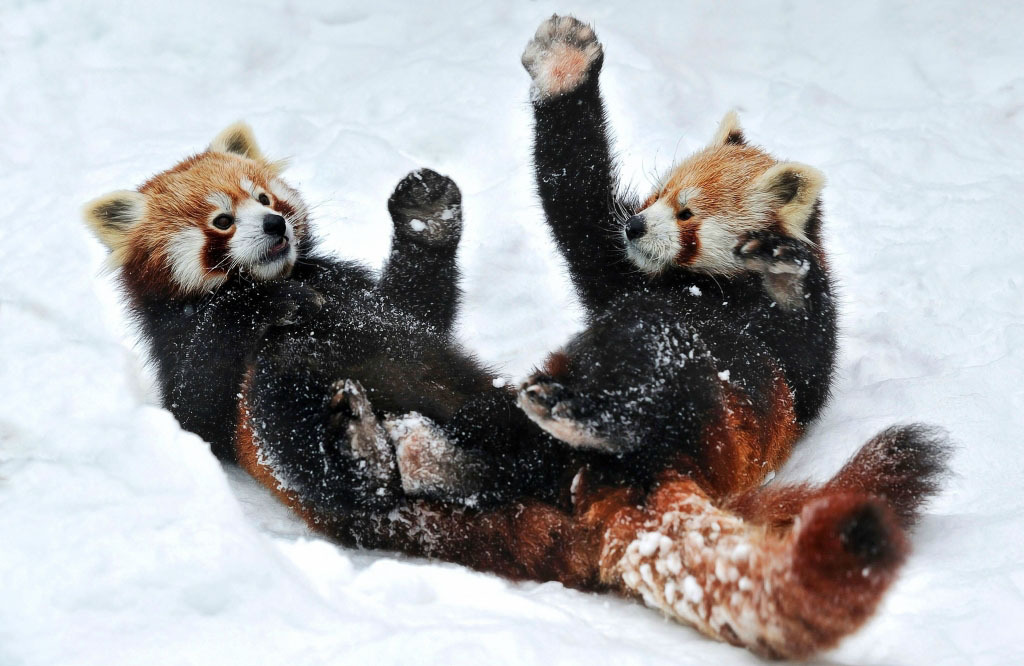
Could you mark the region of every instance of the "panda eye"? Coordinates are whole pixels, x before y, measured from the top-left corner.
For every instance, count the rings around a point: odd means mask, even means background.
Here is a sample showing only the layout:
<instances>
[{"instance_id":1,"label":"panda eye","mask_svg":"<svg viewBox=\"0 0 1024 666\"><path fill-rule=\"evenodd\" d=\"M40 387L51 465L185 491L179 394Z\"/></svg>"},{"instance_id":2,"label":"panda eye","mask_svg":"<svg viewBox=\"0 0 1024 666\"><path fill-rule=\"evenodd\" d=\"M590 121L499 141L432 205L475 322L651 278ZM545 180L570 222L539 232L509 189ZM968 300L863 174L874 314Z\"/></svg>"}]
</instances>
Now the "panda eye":
<instances>
[{"instance_id":1,"label":"panda eye","mask_svg":"<svg viewBox=\"0 0 1024 666\"><path fill-rule=\"evenodd\" d=\"M235 222L234 218L231 215L223 213L214 218L213 225L217 228L223 230L229 229Z\"/></svg>"},{"instance_id":2,"label":"panda eye","mask_svg":"<svg viewBox=\"0 0 1024 666\"><path fill-rule=\"evenodd\" d=\"M262 205L266 206L270 204L270 200L266 193L262 193L256 198Z\"/></svg>"},{"instance_id":3,"label":"panda eye","mask_svg":"<svg viewBox=\"0 0 1024 666\"><path fill-rule=\"evenodd\" d=\"M693 217L693 212L689 208L685 208L677 214L678 219L683 220L687 220Z\"/></svg>"}]
</instances>

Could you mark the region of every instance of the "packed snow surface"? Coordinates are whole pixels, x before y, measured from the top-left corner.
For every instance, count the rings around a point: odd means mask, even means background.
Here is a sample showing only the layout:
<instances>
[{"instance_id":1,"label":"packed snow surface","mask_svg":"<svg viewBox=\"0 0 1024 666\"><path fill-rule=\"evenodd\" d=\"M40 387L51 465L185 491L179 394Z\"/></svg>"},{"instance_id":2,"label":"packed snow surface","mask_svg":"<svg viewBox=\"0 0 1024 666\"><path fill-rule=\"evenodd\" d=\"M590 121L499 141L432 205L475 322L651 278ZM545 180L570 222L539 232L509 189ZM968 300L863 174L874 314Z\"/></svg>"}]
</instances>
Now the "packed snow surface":
<instances>
[{"instance_id":1,"label":"packed snow surface","mask_svg":"<svg viewBox=\"0 0 1024 666\"><path fill-rule=\"evenodd\" d=\"M755 657L668 622L636 603L567 591L557 584L515 584L454 566L342 549L310 534L266 493L240 473L222 468L198 438L182 431L154 397L153 382L101 265L104 253L79 221L79 205L93 196L135 185L207 143L224 126L242 117L251 122L268 155L293 158L288 177L314 205L319 233L330 250L380 266L391 236L385 202L394 184L413 167L428 166L453 176L463 189L466 223L460 255L467 298L458 330L468 345L516 381L580 327L579 311L544 225L531 180L529 82L519 63L521 50L543 17L567 11L594 22L607 51L603 81L625 181L643 190L676 159L703 145L726 110L737 108L749 138L781 156L819 166L830 179L824 195L827 241L842 294L842 353L832 402L777 480L828 477L869 436L892 422L925 421L947 427L960 448L952 461L957 475L930 508L914 538L915 553L874 620L825 658L831 663L918 664L1006 664L1024 661L1024 388L1024 5L1018 2L604 2L595 3L385 2L69 2L6 0L0 7L0 580L0 665L157 664L664 664L754 663Z\"/></svg>"}]
</instances>

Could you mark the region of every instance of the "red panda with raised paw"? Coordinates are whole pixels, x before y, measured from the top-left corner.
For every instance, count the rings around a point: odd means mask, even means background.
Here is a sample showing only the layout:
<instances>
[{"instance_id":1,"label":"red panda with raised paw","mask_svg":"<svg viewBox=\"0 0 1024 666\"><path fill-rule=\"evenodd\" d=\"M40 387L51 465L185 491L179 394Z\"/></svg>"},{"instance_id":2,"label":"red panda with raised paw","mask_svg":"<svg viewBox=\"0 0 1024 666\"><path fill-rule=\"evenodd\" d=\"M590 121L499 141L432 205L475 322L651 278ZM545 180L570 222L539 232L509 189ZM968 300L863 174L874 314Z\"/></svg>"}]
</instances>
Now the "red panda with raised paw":
<instances>
[{"instance_id":1,"label":"red panda with raised paw","mask_svg":"<svg viewBox=\"0 0 1024 666\"><path fill-rule=\"evenodd\" d=\"M818 170L799 163L781 162L747 142L734 113L726 116L708 147L671 168L643 203L618 195L598 80L604 53L591 28L567 16L542 25L522 58L533 79L536 180L548 222L587 314L588 326L522 387L519 404L540 426L572 447L606 452L640 484L681 456L692 460L705 477L711 494L724 495L755 485L787 459L790 448L827 400L834 363L836 336L835 305L821 238L820 193L825 180Z\"/></svg>"},{"instance_id":2,"label":"red panda with raised paw","mask_svg":"<svg viewBox=\"0 0 1024 666\"><path fill-rule=\"evenodd\" d=\"M185 428L207 439L218 458L240 464L317 523L354 507L391 507L401 491L394 446L419 433L404 426L410 422L428 423L446 441L472 440L474 447L493 450L495 461L513 458L519 449L529 449L530 458L501 467L525 472L512 491L496 471L485 488L459 490L486 499L506 493L550 495L567 466L557 446L545 457L541 443L550 439L514 407L515 393L455 343L451 331L459 300L456 254L462 226L461 195L453 180L426 169L411 173L398 184L388 203L394 227L391 252L380 276L357 263L323 256L314 249L305 201L281 177L282 164L263 157L248 127L239 123L221 132L208 149L147 180L138 190L114 192L86 205L85 220L109 250L130 310L155 362L163 402Z\"/></svg>"},{"instance_id":3,"label":"red panda with raised paw","mask_svg":"<svg viewBox=\"0 0 1024 666\"><path fill-rule=\"evenodd\" d=\"M645 601L709 634L771 656L800 657L829 646L868 618L906 553L904 529L915 520L921 503L937 491L950 452L942 433L920 426L889 429L873 440L825 486L758 486L787 459L793 445L828 399L835 357L836 325L832 284L821 240L821 172L803 164L779 161L747 141L734 113L726 116L709 146L673 167L643 202L618 195L598 78L605 55L592 28L573 18L555 16L542 24L521 58L533 81L535 179L547 220L587 314L587 327L521 387L519 404L535 422L570 447L595 453L594 478L649 490L643 510L624 510L625 536L605 538L601 575L643 596Z\"/></svg>"}]
</instances>

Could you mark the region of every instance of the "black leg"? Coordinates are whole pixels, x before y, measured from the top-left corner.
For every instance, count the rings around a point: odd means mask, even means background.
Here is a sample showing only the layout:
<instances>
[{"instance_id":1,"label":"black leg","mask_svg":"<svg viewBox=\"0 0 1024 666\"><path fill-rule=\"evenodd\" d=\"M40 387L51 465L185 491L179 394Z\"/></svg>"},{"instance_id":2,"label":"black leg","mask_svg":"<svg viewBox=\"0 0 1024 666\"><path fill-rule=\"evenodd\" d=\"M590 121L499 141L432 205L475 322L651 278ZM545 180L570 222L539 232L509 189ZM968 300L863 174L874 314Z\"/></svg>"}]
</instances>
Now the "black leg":
<instances>
[{"instance_id":1,"label":"black leg","mask_svg":"<svg viewBox=\"0 0 1024 666\"><path fill-rule=\"evenodd\" d=\"M588 311L592 311L620 289L623 282L632 279L633 270L625 261L621 222L627 215L616 214L615 179L607 134L607 121L599 89L598 78L603 60L602 48L591 28L574 18L555 16L542 24L523 54L523 64L533 78L532 94L535 120L534 158L538 190L555 240L568 265L576 290Z\"/></svg>"},{"instance_id":2,"label":"black leg","mask_svg":"<svg viewBox=\"0 0 1024 666\"><path fill-rule=\"evenodd\" d=\"M154 355L159 364L163 402L185 429L198 434L210 443L214 454L224 460L234 460L234 438L237 419L237 399L247 364L251 361L258 343L269 328L294 324L320 310L322 298L317 291L289 281L237 284L203 301L188 303L160 301L141 305L146 332L151 339Z\"/></svg>"},{"instance_id":3,"label":"black leg","mask_svg":"<svg viewBox=\"0 0 1024 666\"><path fill-rule=\"evenodd\" d=\"M448 422L441 425L430 422L417 415L408 415L388 421L388 431L396 445L403 486L407 493L449 500L460 500L488 504L526 496L555 500L568 483L575 470L573 453L529 422L525 414L516 407L514 394L501 388L470 399Z\"/></svg>"},{"instance_id":4,"label":"black leg","mask_svg":"<svg viewBox=\"0 0 1024 666\"><path fill-rule=\"evenodd\" d=\"M354 508L379 509L391 506L398 494L398 479L390 444L358 382L344 381L333 383L314 369L277 364L272 360L262 359L252 376L248 395L246 421L258 442L261 458L284 488L294 492L319 512L329 513Z\"/></svg>"},{"instance_id":5,"label":"black leg","mask_svg":"<svg viewBox=\"0 0 1024 666\"><path fill-rule=\"evenodd\" d=\"M444 338L449 338L460 301L459 273L456 261L456 252L462 229L461 195L454 181L428 169L421 169L406 176L397 186L388 203L394 226L392 248L378 286L379 292L390 304L417 317L432 327Z\"/></svg>"}]
</instances>

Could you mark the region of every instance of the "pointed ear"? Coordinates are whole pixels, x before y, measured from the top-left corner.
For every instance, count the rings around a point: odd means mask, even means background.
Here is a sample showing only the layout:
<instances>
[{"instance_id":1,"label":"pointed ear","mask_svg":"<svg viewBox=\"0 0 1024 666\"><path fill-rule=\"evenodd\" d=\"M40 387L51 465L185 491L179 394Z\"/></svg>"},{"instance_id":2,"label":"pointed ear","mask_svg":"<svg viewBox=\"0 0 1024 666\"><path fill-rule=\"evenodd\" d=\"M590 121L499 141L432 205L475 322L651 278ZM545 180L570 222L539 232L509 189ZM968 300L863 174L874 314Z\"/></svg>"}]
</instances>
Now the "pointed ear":
<instances>
[{"instance_id":1,"label":"pointed ear","mask_svg":"<svg viewBox=\"0 0 1024 666\"><path fill-rule=\"evenodd\" d=\"M209 151L233 154L260 161L267 161L261 152L256 141L251 127L246 123L239 121L222 130L214 139L209 146Z\"/></svg>"},{"instance_id":2,"label":"pointed ear","mask_svg":"<svg viewBox=\"0 0 1024 666\"><path fill-rule=\"evenodd\" d=\"M96 236L112 252L117 252L125 245L129 230L142 219L145 209L145 196L137 191L126 190L113 192L89 202L83 207L83 218Z\"/></svg>"},{"instance_id":3,"label":"pointed ear","mask_svg":"<svg viewBox=\"0 0 1024 666\"><path fill-rule=\"evenodd\" d=\"M816 203L825 184L825 177L819 170L803 164L789 162L777 164L769 169L754 182L754 189L768 195L786 233L795 238L806 241L805 229Z\"/></svg>"},{"instance_id":4,"label":"pointed ear","mask_svg":"<svg viewBox=\"0 0 1024 666\"><path fill-rule=\"evenodd\" d=\"M725 115L720 123L715 136L710 145L712 147L720 147L727 144L745 145L745 137L742 129L739 123L738 114L734 111L730 111Z\"/></svg>"}]
</instances>

